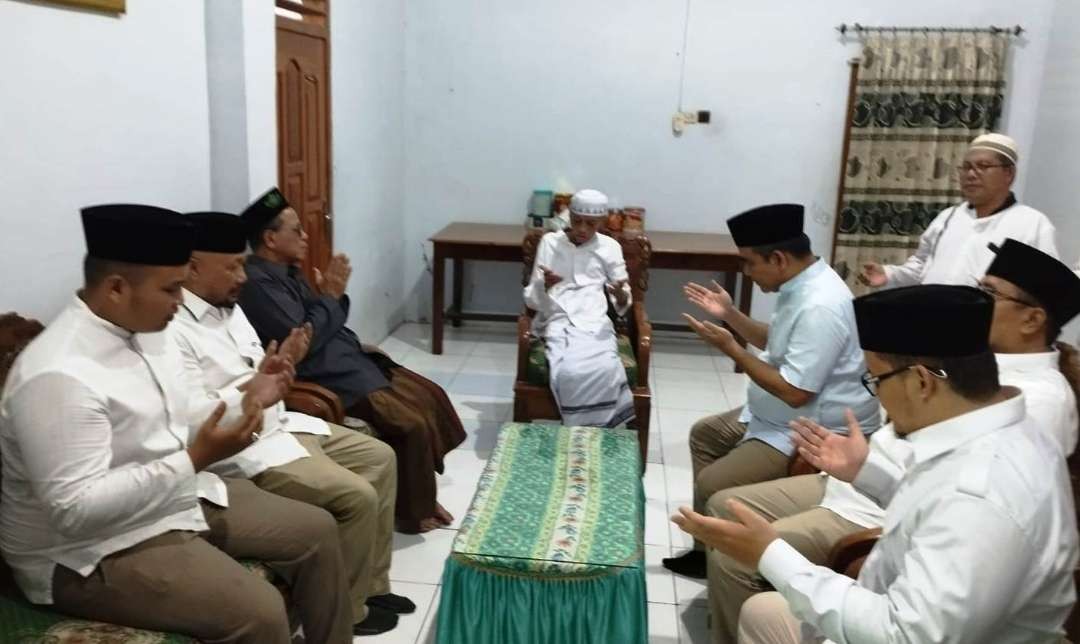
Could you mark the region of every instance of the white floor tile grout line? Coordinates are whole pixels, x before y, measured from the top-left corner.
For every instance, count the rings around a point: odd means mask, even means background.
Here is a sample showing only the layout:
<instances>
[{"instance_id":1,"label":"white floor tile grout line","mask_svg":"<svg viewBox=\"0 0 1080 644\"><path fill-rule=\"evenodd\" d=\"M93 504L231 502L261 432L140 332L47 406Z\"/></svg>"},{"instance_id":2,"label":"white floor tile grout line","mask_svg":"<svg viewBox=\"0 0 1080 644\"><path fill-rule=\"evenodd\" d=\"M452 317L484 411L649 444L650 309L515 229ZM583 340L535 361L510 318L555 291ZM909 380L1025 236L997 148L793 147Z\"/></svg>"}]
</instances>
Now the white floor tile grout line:
<instances>
[{"instance_id":1,"label":"white floor tile grout line","mask_svg":"<svg viewBox=\"0 0 1080 644\"><path fill-rule=\"evenodd\" d=\"M423 644L422 640L425 635L425 631L424 627L428 624L428 620L434 617L432 611L437 610L437 603L441 598L441 583L439 584L435 584L435 589L433 592L432 599L428 606L428 609L421 621L420 629L414 642L414 644ZM431 628L434 628L434 623Z\"/></svg>"}]
</instances>

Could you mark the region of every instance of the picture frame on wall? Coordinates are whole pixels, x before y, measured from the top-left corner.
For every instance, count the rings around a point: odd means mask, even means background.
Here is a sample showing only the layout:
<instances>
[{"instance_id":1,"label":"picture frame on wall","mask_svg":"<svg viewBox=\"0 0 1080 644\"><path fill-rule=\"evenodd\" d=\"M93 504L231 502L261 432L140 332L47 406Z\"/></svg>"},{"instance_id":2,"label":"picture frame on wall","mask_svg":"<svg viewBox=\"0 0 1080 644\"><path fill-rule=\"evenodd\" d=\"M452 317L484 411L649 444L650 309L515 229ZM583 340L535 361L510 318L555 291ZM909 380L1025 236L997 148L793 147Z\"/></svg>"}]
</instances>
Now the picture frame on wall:
<instances>
[{"instance_id":1,"label":"picture frame on wall","mask_svg":"<svg viewBox=\"0 0 1080 644\"><path fill-rule=\"evenodd\" d=\"M46 0L51 3L104 12L115 13L124 13L126 10L126 0Z\"/></svg>"}]
</instances>

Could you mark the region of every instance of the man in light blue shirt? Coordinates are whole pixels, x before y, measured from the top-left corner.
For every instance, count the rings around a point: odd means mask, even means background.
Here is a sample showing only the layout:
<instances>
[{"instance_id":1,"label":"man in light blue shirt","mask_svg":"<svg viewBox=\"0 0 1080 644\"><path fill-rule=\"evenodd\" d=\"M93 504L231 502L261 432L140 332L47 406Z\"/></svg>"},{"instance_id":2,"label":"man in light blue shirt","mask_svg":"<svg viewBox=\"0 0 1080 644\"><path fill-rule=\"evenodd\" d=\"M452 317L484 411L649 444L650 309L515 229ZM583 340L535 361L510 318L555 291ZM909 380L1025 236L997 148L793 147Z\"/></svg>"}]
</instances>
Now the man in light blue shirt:
<instances>
[{"instance_id":1,"label":"man in light blue shirt","mask_svg":"<svg viewBox=\"0 0 1080 644\"><path fill-rule=\"evenodd\" d=\"M750 377L746 406L697 422L691 431L689 443L693 463L695 509L703 510L710 496L724 489L785 477L795 449L789 422L800 416L820 419L822 425L838 432L846 432L845 410L850 408L867 434L880 427L879 405L860 383L866 368L857 333L852 303L853 295L840 277L821 259L813 255L808 238L803 231L803 206L790 203L755 208L729 219L727 224L744 263L744 275L766 292L779 292L776 309L769 324L753 320L733 307L730 295L714 283L713 290L691 283L684 288L689 300L727 324L727 328L683 314L702 339L726 354ZM693 551L663 561L671 571L704 579L706 572L705 552L697 541ZM733 331L764 352L759 356L736 342Z\"/></svg>"}]
</instances>

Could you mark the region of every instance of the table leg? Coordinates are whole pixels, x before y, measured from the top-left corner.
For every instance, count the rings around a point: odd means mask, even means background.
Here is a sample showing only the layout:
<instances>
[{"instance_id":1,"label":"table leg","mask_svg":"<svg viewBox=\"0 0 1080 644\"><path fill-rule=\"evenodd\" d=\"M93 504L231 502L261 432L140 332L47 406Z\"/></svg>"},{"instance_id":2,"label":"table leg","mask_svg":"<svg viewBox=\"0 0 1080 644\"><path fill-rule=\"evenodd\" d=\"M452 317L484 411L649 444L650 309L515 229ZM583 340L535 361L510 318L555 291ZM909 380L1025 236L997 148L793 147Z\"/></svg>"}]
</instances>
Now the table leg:
<instances>
[{"instance_id":1,"label":"table leg","mask_svg":"<svg viewBox=\"0 0 1080 644\"><path fill-rule=\"evenodd\" d=\"M725 272L724 287L728 294L734 299L736 291L738 272L736 271ZM739 342L740 346L745 347L747 342L739 335L735 334ZM729 325L725 325L730 330L734 333L734 331Z\"/></svg>"},{"instance_id":2,"label":"table leg","mask_svg":"<svg viewBox=\"0 0 1080 644\"><path fill-rule=\"evenodd\" d=\"M463 286L464 260L456 257L453 260L452 306L455 314L459 316L463 311ZM451 324L455 327L459 327L463 324L461 317L454 317Z\"/></svg>"},{"instance_id":3,"label":"table leg","mask_svg":"<svg viewBox=\"0 0 1080 644\"><path fill-rule=\"evenodd\" d=\"M437 241L434 245L433 258L433 282L432 305L432 336L431 353L438 355L442 354L443 348L444 287L444 268L445 261L444 250Z\"/></svg>"},{"instance_id":4,"label":"table leg","mask_svg":"<svg viewBox=\"0 0 1080 644\"><path fill-rule=\"evenodd\" d=\"M751 303L753 287L753 282L746 274L741 274L740 278L741 284L739 300L739 310L749 318L751 315ZM735 373L742 373L742 369L737 368ZM743 346L746 346L745 341Z\"/></svg>"},{"instance_id":5,"label":"table leg","mask_svg":"<svg viewBox=\"0 0 1080 644\"><path fill-rule=\"evenodd\" d=\"M741 277L741 285L739 301L739 310L749 318L751 314L751 305L753 286L753 281L747 276L744 273Z\"/></svg>"}]
</instances>

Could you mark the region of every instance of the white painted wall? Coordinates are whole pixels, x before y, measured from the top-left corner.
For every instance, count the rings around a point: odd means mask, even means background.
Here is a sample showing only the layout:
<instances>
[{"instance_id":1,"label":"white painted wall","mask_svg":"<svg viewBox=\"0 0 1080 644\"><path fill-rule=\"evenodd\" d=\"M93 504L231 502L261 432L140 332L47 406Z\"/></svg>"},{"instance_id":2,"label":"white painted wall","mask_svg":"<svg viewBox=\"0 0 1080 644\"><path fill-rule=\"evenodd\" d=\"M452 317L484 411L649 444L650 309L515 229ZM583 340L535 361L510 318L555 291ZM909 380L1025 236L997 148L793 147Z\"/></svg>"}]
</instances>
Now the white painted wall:
<instances>
[{"instance_id":1,"label":"white painted wall","mask_svg":"<svg viewBox=\"0 0 1080 644\"><path fill-rule=\"evenodd\" d=\"M401 278L405 224L403 218L403 148L405 12L403 3L372 0L353 0L333 3L331 21L334 245L336 250L350 255L353 270L348 289L351 300L350 325L367 342L378 342L402 320L403 282Z\"/></svg>"},{"instance_id":2,"label":"white painted wall","mask_svg":"<svg viewBox=\"0 0 1080 644\"><path fill-rule=\"evenodd\" d=\"M1080 105L1080 4L1072 0L1056 0L1037 115L1034 143L1026 167L1027 180L1024 200L1047 214L1057 227L1059 251L1063 260L1072 265L1080 256L1080 184L1077 180L1076 151L1080 149L1080 122L1077 118ZM1080 330L1080 319L1065 330L1064 339L1075 341Z\"/></svg>"},{"instance_id":3,"label":"white painted wall","mask_svg":"<svg viewBox=\"0 0 1080 644\"><path fill-rule=\"evenodd\" d=\"M85 250L78 210L84 205L115 201L146 202L182 210L204 209L209 205L210 185L207 91L203 3L186 0L128 0L127 13L117 16L69 9L44 3L0 2L0 59L6 63L0 79L0 173L0 229L4 230L0 267L0 311L13 310L48 321L63 307L81 280L81 263Z\"/></svg>"},{"instance_id":4,"label":"white painted wall","mask_svg":"<svg viewBox=\"0 0 1080 644\"><path fill-rule=\"evenodd\" d=\"M647 206L647 228L725 233L724 219L744 209L770 202L797 201L810 205L807 231L820 255L830 253L848 74L846 61L860 51L854 40L842 41L833 27L842 22L870 25L1024 25L1028 35L1014 43L1010 74L1010 98L1003 129L1016 137L1024 154L1030 149L1053 0L983 0L972 4L934 1L834 0L827 3L769 0L752 3L691 1L685 76L685 108L712 110L713 124L691 128L680 140L670 134L670 120L678 99L685 3L635 0L615 4L598 0L552 0L542 3L472 0L457 3L411 0L407 6L405 157L405 283L410 317L429 317L430 277L425 267L424 240L451 220L517 223L523 220L527 197L534 188L573 186L602 188L621 203ZM520 307L519 268L503 264L469 270L465 285L472 308L511 311ZM687 276L664 271L654 273L648 303L652 319L676 319L683 305L676 288ZM755 314L763 318L771 309L772 301L756 292Z\"/></svg>"},{"instance_id":5,"label":"white painted wall","mask_svg":"<svg viewBox=\"0 0 1080 644\"><path fill-rule=\"evenodd\" d=\"M1076 154L1080 147L1080 33L1080 3L1069 0L1057 0L1044 74L1033 146L1026 169L1027 179L1025 198L1030 204L1046 213L1057 226L1059 246L1063 259L1073 264L1080 255L1080 184L1077 180Z\"/></svg>"},{"instance_id":6,"label":"white painted wall","mask_svg":"<svg viewBox=\"0 0 1080 644\"><path fill-rule=\"evenodd\" d=\"M258 0L205 0L206 51L210 129L211 207L217 210L238 212L277 181L275 58L276 54L274 4Z\"/></svg>"}]
</instances>

